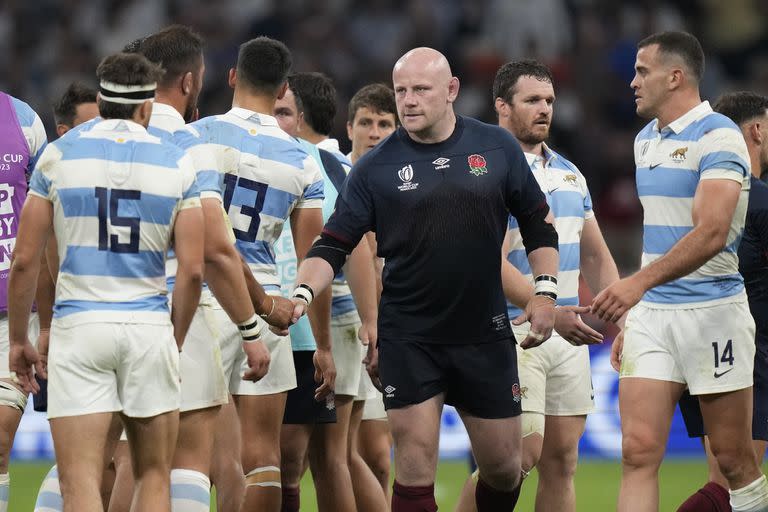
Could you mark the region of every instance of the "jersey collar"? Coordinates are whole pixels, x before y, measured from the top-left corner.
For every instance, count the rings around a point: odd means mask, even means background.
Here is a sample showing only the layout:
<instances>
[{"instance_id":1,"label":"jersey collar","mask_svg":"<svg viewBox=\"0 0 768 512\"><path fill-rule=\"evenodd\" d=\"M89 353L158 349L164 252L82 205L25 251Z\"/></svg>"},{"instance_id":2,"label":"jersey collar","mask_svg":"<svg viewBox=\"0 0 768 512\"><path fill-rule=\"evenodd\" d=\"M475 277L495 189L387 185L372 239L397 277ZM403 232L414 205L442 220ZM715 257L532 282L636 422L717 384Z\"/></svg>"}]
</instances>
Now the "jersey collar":
<instances>
[{"instance_id":1,"label":"jersey collar","mask_svg":"<svg viewBox=\"0 0 768 512\"><path fill-rule=\"evenodd\" d=\"M553 161L557 158L557 154L548 147L546 143L542 143L543 155L539 155L532 153L524 152L529 167L533 168L537 164L544 168L545 168L551 165Z\"/></svg>"},{"instance_id":2,"label":"jersey collar","mask_svg":"<svg viewBox=\"0 0 768 512\"><path fill-rule=\"evenodd\" d=\"M244 120L249 120L258 124L266 126L279 126L275 117L262 113L257 113L257 112L239 107L234 107L228 112Z\"/></svg>"},{"instance_id":3,"label":"jersey collar","mask_svg":"<svg viewBox=\"0 0 768 512\"><path fill-rule=\"evenodd\" d=\"M713 112L709 102L708 101L704 101L680 117L667 125L661 132L665 132L667 130L671 130L674 134L679 134L686 128L694 122ZM658 131L658 119L656 119L654 128Z\"/></svg>"},{"instance_id":4,"label":"jersey collar","mask_svg":"<svg viewBox=\"0 0 768 512\"><path fill-rule=\"evenodd\" d=\"M115 131L142 132L146 132L146 129L141 125L131 120L125 119L107 119L99 121L93 126L92 130L109 131Z\"/></svg>"},{"instance_id":5,"label":"jersey collar","mask_svg":"<svg viewBox=\"0 0 768 512\"><path fill-rule=\"evenodd\" d=\"M169 122L171 122L175 125L178 125L178 128L183 128L186 124L185 120L179 112L173 107L167 104L155 102L153 104L152 116L161 116L169 118Z\"/></svg>"}]
</instances>

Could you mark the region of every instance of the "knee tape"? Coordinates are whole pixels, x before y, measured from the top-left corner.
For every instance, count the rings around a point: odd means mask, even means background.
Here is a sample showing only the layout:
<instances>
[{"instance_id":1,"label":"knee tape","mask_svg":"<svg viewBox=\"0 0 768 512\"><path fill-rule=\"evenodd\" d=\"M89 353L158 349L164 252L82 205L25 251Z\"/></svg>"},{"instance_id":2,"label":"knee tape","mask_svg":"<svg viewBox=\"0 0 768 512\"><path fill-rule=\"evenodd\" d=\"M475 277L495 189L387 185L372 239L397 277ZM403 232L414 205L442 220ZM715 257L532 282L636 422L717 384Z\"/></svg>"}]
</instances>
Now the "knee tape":
<instances>
[{"instance_id":1,"label":"knee tape","mask_svg":"<svg viewBox=\"0 0 768 512\"><path fill-rule=\"evenodd\" d=\"M23 412L27 403L27 395L22 392L12 385L6 382L0 381L0 405L7 406L18 409Z\"/></svg>"},{"instance_id":2,"label":"knee tape","mask_svg":"<svg viewBox=\"0 0 768 512\"><path fill-rule=\"evenodd\" d=\"M538 434L544 437L545 427L545 418L544 414L531 412L523 412L521 416L521 433L523 438L533 434Z\"/></svg>"},{"instance_id":3,"label":"knee tape","mask_svg":"<svg viewBox=\"0 0 768 512\"><path fill-rule=\"evenodd\" d=\"M245 483L246 487L254 486L263 487L274 487L281 488L281 475L280 468L273 466L265 466L253 469L245 475Z\"/></svg>"}]
</instances>

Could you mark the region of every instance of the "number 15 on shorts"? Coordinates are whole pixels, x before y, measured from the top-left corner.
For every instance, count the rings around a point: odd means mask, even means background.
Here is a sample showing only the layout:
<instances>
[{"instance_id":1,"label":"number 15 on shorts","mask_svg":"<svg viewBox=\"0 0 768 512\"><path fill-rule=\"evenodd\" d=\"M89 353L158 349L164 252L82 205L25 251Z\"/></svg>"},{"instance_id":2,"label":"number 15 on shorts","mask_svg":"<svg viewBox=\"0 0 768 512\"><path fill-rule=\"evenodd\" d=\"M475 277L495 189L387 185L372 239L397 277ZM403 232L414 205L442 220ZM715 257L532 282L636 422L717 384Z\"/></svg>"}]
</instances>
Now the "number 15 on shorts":
<instances>
[{"instance_id":1,"label":"number 15 on shorts","mask_svg":"<svg viewBox=\"0 0 768 512\"><path fill-rule=\"evenodd\" d=\"M712 344L714 355L714 377L718 378L733 369L734 360L733 351L733 344L731 338L725 342L713 342Z\"/></svg>"}]
</instances>

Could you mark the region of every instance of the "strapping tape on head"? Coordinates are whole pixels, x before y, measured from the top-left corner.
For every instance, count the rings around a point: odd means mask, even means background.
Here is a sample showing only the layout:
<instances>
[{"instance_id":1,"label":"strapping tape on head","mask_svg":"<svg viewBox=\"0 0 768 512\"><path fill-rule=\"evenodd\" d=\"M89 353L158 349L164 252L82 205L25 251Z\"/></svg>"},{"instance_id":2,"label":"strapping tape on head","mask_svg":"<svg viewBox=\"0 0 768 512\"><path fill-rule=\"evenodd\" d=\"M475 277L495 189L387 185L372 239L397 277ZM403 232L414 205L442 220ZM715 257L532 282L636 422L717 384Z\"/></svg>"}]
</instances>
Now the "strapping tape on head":
<instances>
[{"instance_id":1,"label":"strapping tape on head","mask_svg":"<svg viewBox=\"0 0 768 512\"><path fill-rule=\"evenodd\" d=\"M104 81L100 81L100 98L104 101L122 104L140 104L148 100L153 100L155 96L155 91L158 84L154 83L141 85L127 85Z\"/></svg>"}]
</instances>

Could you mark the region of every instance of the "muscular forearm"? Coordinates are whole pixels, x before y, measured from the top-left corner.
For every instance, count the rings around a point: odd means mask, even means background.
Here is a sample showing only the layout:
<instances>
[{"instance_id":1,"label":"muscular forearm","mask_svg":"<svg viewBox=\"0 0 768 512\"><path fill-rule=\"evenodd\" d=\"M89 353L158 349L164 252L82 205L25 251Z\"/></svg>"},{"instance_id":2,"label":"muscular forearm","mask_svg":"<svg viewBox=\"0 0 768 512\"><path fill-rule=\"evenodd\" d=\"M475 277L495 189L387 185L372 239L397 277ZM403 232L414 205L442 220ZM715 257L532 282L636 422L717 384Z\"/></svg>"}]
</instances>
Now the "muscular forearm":
<instances>
[{"instance_id":1,"label":"muscular forearm","mask_svg":"<svg viewBox=\"0 0 768 512\"><path fill-rule=\"evenodd\" d=\"M580 271L593 295L598 293L611 284L619 279L618 271L615 263L609 253L595 256L582 261Z\"/></svg>"},{"instance_id":2,"label":"muscular forearm","mask_svg":"<svg viewBox=\"0 0 768 512\"><path fill-rule=\"evenodd\" d=\"M35 300L37 307L40 329L49 329L51 325L55 295L55 285L48 267L47 259L45 253L43 253L39 271L36 289Z\"/></svg>"},{"instance_id":3,"label":"muscular forearm","mask_svg":"<svg viewBox=\"0 0 768 512\"><path fill-rule=\"evenodd\" d=\"M533 287L529 281L505 258L502 261L501 273L502 275L502 283L505 296L507 300L519 308L524 309L533 295L534 291Z\"/></svg>"},{"instance_id":4,"label":"muscular forearm","mask_svg":"<svg viewBox=\"0 0 768 512\"><path fill-rule=\"evenodd\" d=\"M330 288L320 292L315 292L315 297L307 313L315 340L318 349L325 350L330 350L332 345L330 330L330 325L331 303L332 297Z\"/></svg>"},{"instance_id":5,"label":"muscular forearm","mask_svg":"<svg viewBox=\"0 0 768 512\"><path fill-rule=\"evenodd\" d=\"M271 308L266 306L272 302L265 290L255 278L250 268L245 261L241 259L241 271L244 278L250 300L257 314L269 314Z\"/></svg>"},{"instance_id":6,"label":"muscular forearm","mask_svg":"<svg viewBox=\"0 0 768 512\"><path fill-rule=\"evenodd\" d=\"M683 237L664 255L640 270L634 276L642 285L646 291L660 285L685 276L696 270L713 257L723 248L724 244L705 227L696 227Z\"/></svg>"},{"instance_id":7,"label":"muscular forearm","mask_svg":"<svg viewBox=\"0 0 768 512\"><path fill-rule=\"evenodd\" d=\"M206 280L212 292L234 323L239 324L252 318L255 312L254 305L251 300L244 275L240 257L235 248L230 245L231 250L223 250L211 255L206 252L206 263L205 270ZM261 296L266 296L262 288L256 283L261 292ZM247 275L252 275L249 269ZM259 303L260 309L263 303Z\"/></svg>"},{"instance_id":8,"label":"muscular forearm","mask_svg":"<svg viewBox=\"0 0 768 512\"><path fill-rule=\"evenodd\" d=\"M306 284L312 288L316 296L328 288L334 277L333 269L329 263L323 259L318 257L310 257L303 260L299 267L296 284Z\"/></svg>"},{"instance_id":9,"label":"muscular forearm","mask_svg":"<svg viewBox=\"0 0 768 512\"><path fill-rule=\"evenodd\" d=\"M541 274L546 274L554 276L558 275L559 254L557 250L551 247L541 247L532 251L528 255L528 259L534 276L537 276Z\"/></svg>"},{"instance_id":10,"label":"muscular forearm","mask_svg":"<svg viewBox=\"0 0 768 512\"><path fill-rule=\"evenodd\" d=\"M37 286L40 262L39 256L30 261L14 258L11 265L8 286L8 303L9 337L10 343L24 343L27 339L29 319Z\"/></svg>"},{"instance_id":11,"label":"muscular forearm","mask_svg":"<svg viewBox=\"0 0 768 512\"><path fill-rule=\"evenodd\" d=\"M377 293L375 273L372 255L367 240L363 238L348 259L345 268L345 273L360 317L363 322L375 322L377 317Z\"/></svg>"},{"instance_id":12,"label":"muscular forearm","mask_svg":"<svg viewBox=\"0 0 768 512\"><path fill-rule=\"evenodd\" d=\"M174 328L174 336L180 349L190 325L199 301L202 283L202 277L200 273L190 272L180 266L177 272L173 293L172 308L172 320Z\"/></svg>"}]
</instances>

